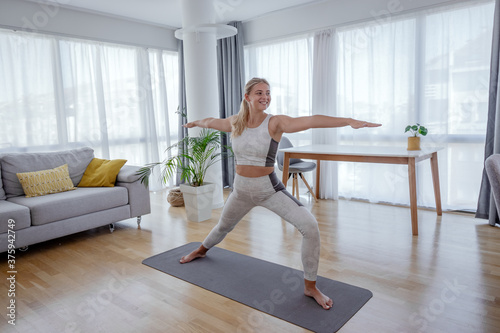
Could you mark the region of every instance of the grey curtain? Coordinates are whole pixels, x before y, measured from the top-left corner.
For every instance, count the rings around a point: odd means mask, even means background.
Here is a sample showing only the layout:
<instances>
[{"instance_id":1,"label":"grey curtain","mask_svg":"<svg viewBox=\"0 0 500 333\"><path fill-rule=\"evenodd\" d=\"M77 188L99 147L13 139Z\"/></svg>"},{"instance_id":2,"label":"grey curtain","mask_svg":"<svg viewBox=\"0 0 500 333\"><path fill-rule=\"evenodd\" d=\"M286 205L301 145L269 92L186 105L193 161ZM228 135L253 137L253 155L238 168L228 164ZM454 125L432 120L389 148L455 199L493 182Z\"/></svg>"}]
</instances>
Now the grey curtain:
<instances>
[{"instance_id":1,"label":"grey curtain","mask_svg":"<svg viewBox=\"0 0 500 333\"><path fill-rule=\"evenodd\" d=\"M184 66L183 49L183 41L178 39L178 57L179 79L178 98L179 102L178 111L179 111L178 120L178 141L182 140L188 133L188 129L182 126L187 122L185 117L181 114L186 112L187 108L186 97L185 74ZM176 183L177 185L181 183L180 172L178 172L176 178ZM179 147L180 150L186 147Z\"/></svg>"},{"instance_id":2,"label":"grey curtain","mask_svg":"<svg viewBox=\"0 0 500 333\"><path fill-rule=\"evenodd\" d=\"M229 22L228 25L238 28L238 33L234 36L218 40L217 47L219 94L220 118L225 118L238 113L244 91L245 80L244 75L244 59L242 25L240 21ZM234 158L222 159L222 165L223 187L232 187L235 171ZM223 145L230 146L229 135L224 134L222 140ZM227 153L224 148L222 153Z\"/></svg>"},{"instance_id":3,"label":"grey curtain","mask_svg":"<svg viewBox=\"0 0 500 333\"><path fill-rule=\"evenodd\" d=\"M500 42L500 0L496 0L494 18L494 22L492 46L491 64L490 69L490 80L489 99L487 127L485 149L485 161L490 155L500 153L500 101L499 86ZM489 224L494 226L497 223L499 223L497 209L492 196L491 189L491 185L489 181L485 170L483 168L483 173L476 214L477 218L489 219Z\"/></svg>"}]
</instances>

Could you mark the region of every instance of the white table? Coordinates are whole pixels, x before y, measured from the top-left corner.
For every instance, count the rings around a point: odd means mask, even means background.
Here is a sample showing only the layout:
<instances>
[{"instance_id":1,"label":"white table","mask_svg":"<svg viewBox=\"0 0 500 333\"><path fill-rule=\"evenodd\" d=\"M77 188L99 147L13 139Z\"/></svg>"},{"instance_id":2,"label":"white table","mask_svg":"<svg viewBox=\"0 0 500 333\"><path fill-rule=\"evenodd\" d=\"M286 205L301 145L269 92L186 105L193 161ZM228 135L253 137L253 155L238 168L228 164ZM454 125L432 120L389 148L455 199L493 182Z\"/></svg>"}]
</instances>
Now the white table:
<instances>
[{"instance_id":1,"label":"white table","mask_svg":"<svg viewBox=\"0 0 500 333\"><path fill-rule=\"evenodd\" d=\"M423 148L419 151L409 151L404 147L385 147L363 146L333 145L316 144L305 146L288 148L279 150L284 152L283 179L283 183L286 187L288 176L289 162L291 158L298 158L316 160L317 164L316 183L316 196L319 191L320 160L374 163L399 164L408 165L412 235L418 235L417 193L416 186L416 163L430 158L431 169L435 198L437 215L442 216L438 166L437 153L441 148L437 147L429 148Z\"/></svg>"}]
</instances>

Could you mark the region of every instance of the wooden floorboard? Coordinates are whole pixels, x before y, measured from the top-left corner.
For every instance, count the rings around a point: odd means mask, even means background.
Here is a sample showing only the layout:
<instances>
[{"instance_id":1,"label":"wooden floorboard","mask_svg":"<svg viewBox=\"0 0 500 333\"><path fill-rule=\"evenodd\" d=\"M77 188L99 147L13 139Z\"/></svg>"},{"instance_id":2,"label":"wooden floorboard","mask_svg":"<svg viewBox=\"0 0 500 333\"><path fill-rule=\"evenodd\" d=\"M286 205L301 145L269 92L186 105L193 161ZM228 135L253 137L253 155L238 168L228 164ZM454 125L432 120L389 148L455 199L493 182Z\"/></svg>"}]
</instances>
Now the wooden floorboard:
<instances>
[{"instance_id":1,"label":"wooden floorboard","mask_svg":"<svg viewBox=\"0 0 500 333\"><path fill-rule=\"evenodd\" d=\"M171 207L166 201L166 192L152 193L152 214L143 217L141 229L137 229L135 218L118 223L113 234L105 227L31 246L27 252L16 251L16 326L7 324L8 289L7 258L4 252L0 265L2 322L0 332L301 332L306 330L180 280L141 264L143 259L193 241L201 241L217 222L221 209L214 210L212 220L199 223L186 221L184 209ZM488 226L486 220L474 219L472 215L443 212L442 218L429 210L419 210L419 236L411 236L410 208L343 200L321 200L317 203L305 194L300 200L318 218L321 235L320 275L371 290L375 296L339 331L343 333L358 332L455 332L500 332L500 228ZM300 254L301 234L290 225L264 208L254 208L218 247L295 268L301 269Z\"/></svg>"}]
</instances>

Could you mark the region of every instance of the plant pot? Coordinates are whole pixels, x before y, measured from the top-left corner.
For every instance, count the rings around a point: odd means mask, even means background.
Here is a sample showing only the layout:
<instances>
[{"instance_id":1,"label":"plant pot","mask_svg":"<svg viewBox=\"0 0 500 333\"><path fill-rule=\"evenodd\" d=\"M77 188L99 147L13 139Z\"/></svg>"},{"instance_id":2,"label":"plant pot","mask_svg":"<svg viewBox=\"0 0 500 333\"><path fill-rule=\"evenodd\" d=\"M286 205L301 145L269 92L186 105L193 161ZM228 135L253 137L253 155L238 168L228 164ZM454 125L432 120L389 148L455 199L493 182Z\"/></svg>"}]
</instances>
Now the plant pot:
<instances>
[{"instance_id":1,"label":"plant pot","mask_svg":"<svg viewBox=\"0 0 500 333\"><path fill-rule=\"evenodd\" d=\"M215 184L209 183L205 183L203 186L195 187L185 184L180 185L181 192L183 193L184 203L186 208L186 212L188 220L195 222L199 222L207 220L211 218L213 197L215 188Z\"/></svg>"},{"instance_id":2,"label":"plant pot","mask_svg":"<svg viewBox=\"0 0 500 333\"><path fill-rule=\"evenodd\" d=\"M420 150L420 137L411 136L413 137L408 137L408 145L407 150L412 151L416 150Z\"/></svg>"}]
</instances>

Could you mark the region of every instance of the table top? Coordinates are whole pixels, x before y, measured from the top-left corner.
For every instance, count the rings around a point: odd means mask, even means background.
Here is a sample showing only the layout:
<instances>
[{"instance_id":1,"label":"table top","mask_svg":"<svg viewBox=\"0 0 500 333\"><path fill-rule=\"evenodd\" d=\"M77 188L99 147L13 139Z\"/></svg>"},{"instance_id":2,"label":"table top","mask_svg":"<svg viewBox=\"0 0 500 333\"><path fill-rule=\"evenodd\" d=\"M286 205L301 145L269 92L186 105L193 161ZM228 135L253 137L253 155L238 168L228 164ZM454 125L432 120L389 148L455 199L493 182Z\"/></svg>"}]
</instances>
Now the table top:
<instances>
[{"instance_id":1,"label":"table top","mask_svg":"<svg viewBox=\"0 0 500 333\"><path fill-rule=\"evenodd\" d=\"M416 158L429 155L444 148L442 147L422 147L422 149L417 151L408 151L406 147L386 146L370 146L340 145L318 144L311 145L279 149L279 151L286 152L306 153L317 154L340 155L365 156L394 157L416 157Z\"/></svg>"}]
</instances>

